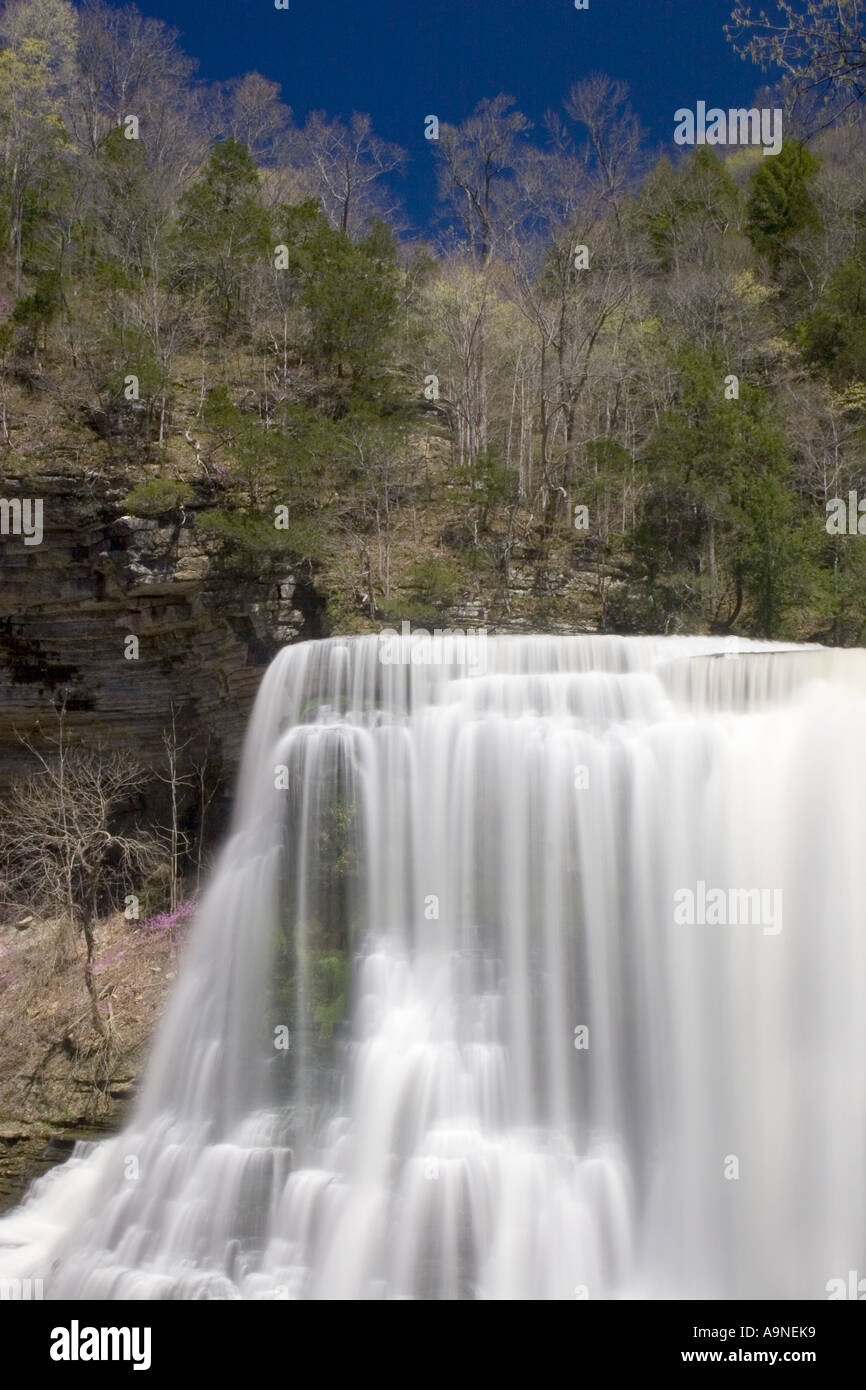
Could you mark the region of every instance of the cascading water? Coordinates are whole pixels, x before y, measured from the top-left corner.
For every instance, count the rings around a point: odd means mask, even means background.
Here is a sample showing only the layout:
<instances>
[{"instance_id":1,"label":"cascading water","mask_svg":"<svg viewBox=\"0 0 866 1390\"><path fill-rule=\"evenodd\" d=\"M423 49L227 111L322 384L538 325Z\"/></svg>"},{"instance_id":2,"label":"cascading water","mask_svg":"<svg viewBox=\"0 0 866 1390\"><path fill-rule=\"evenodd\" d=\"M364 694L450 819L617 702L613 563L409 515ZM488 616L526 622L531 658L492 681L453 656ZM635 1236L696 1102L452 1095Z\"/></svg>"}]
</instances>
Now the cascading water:
<instances>
[{"instance_id":1,"label":"cascading water","mask_svg":"<svg viewBox=\"0 0 866 1390\"><path fill-rule=\"evenodd\" d=\"M268 669L248 732L234 830L202 907L130 1126L41 1179L24 1205L0 1224L0 1276L43 1277L47 1298L824 1298L827 1281L866 1266L866 892L860 870L866 826L866 653L686 639L467 638L445 653L418 636L390 644L370 636L289 647Z\"/></svg>"}]
</instances>

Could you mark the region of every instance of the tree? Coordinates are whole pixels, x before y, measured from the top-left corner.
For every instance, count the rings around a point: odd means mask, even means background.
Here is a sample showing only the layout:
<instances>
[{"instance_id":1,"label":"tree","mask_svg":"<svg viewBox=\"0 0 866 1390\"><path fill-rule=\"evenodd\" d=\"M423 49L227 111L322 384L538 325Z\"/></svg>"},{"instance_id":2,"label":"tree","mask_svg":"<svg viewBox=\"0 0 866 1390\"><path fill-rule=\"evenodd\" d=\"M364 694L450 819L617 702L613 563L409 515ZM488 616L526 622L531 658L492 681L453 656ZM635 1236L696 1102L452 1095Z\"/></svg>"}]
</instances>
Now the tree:
<instances>
[{"instance_id":1,"label":"tree","mask_svg":"<svg viewBox=\"0 0 866 1390\"><path fill-rule=\"evenodd\" d=\"M143 17L134 4L117 9L101 0L86 0L80 10L77 58L79 77L69 102L69 127L83 154L95 155L108 134L132 114L139 119L140 137L147 148L149 165L159 168L162 184L151 190L162 197L176 195L202 155L202 142L196 126L196 99L189 85L198 64L178 48L178 31L156 19Z\"/></svg>"},{"instance_id":2,"label":"tree","mask_svg":"<svg viewBox=\"0 0 866 1390\"><path fill-rule=\"evenodd\" d=\"M202 295L220 331L226 332L247 326L245 319L246 298L252 271L263 266L271 252L270 219L258 200L258 172L247 148L232 138L215 146L198 181L180 200L178 226L172 242L179 282L189 293Z\"/></svg>"},{"instance_id":3,"label":"tree","mask_svg":"<svg viewBox=\"0 0 866 1390\"><path fill-rule=\"evenodd\" d=\"M799 325L799 338L807 360L823 367L836 385L842 387L849 381L866 381L866 267L858 257L849 257L833 272L819 304Z\"/></svg>"},{"instance_id":4,"label":"tree","mask_svg":"<svg viewBox=\"0 0 866 1390\"><path fill-rule=\"evenodd\" d=\"M699 264L704 271L716 258L720 241L729 233L738 231L742 218L742 203L739 190L725 163L710 146L695 149L675 170L665 156L659 160L644 182L636 201L635 216L637 223L648 235L653 253L663 268L678 273L687 264Z\"/></svg>"},{"instance_id":5,"label":"tree","mask_svg":"<svg viewBox=\"0 0 866 1390\"><path fill-rule=\"evenodd\" d=\"M95 748L89 750L70 745L65 729L65 704L60 707L57 733L47 738L44 750L26 738L21 739L39 767L14 783L0 814L0 875L17 903L45 912L53 912L82 933L86 945L85 978L95 1028L104 1040L107 1036L98 1001L93 972L95 957L94 921L101 907L115 904L123 894L159 869L165 857L158 837L137 823L134 810L148 778L145 770L130 752Z\"/></svg>"},{"instance_id":6,"label":"tree","mask_svg":"<svg viewBox=\"0 0 866 1390\"><path fill-rule=\"evenodd\" d=\"M75 79L76 13L67 0L18 0L18 4L8 6L0 21L0 34L6 45L0 54L0 137L4 158L4 191L9 217L9 242L13 258L15 290L20 287L22 268L22 235L27 197L34 185L70 149L63 118L66 97Z\"/></svg>"},{"instance_id":7,"label":"tree","mask_svg":"<svg viewBox=\"0 0 866 1390\"><path fill-rule=\"evenodd\" d=\"M359 411L340 422L335 431L334 446L340 466L341 495L345 498L339 522L344 534L358 550L360 590L369 615L374 618L378 611L377 590L386 606L392 598L392 549L397 534L408 518L400 509L411 489L412 467L408 451L405 425L396 419L383 420L371 412ZM371 552L375 549L375 573Z\"/></svg>"},{"instance_id":8,"label":"tree","mask_svg":"<svg viewBox=\"0 0 866 1390\"><path fill-rule=\"evenodd\" d=\"M280 99L280 85L265 78L257 72L253 72L219 85L212 91L217 114L210 120L214 133L222 139L232 139L246 146L256 162L272 162L291 121L292 111Z\"/></svg>"},{"instance_id":9,"label":"tree","mask_svg":"<svg viewBox=\"0 0 866 1390\"><path fill-rule=\"evenodd\" d=\"M862 28L863 0L775 0L773 13L769 14L763 9L755 16L750 5L736 4L725 32L739 54L752 59L765 71L777 66L792 79L794 91L800 94L820 92L827 98L841 97L842 109L861 100L866 92L866 37Z\"/></svg>"},{"instance_id":10,"label":"tree","mask_svg":"<svg viewBox=\"0 0 866 1390\"><path fill-rule=\"evenodd\" d=\"M619 203L634 179L643 136L640 123L629 105L627 85L602 74L595 74L573 86L564 104L568 115L586 130L587 142L584 161L600 184L619 224Z\"/></svg>"},{"instance_id":11,"label":"tree","mask_svg":"<svg viewBox=\"0 0 866 1390\"><path fill-rule=\"evenodd\" d=\"M439 411L449 420L452 445L452 461L457 468L468 470L471 475L477 461L487 446L487 392L483 350L494 296L489 278L463 257L454 254L443 266L441 274L427 292L428 326L427 345L431 364L435 363L435 375L441 378Z\"/></svg>"},{"instance_id":12,"label":"tree","mask_svg":"<svg viewBox=\"0 0 866 1390\"><path fill-rule=\"evenodd\" d=\"M521 139L531 127L527 117L514 108L514 98L500 93L496 98L480 100L472 115L459 126L442 124L435 150L440 161L439 182L441 197L449 204L468 238L472 258L481 269L486 268L516 211L513 194L513 180Z\"/></svg>"},{"instance_id":13,"label":"tree","mask_svg":"<svg viewBox=\"0 0 866 1390\"><path fill-rule=\"evenodd\" d=\"M742 503L749 528L737 554L735 563L743 575L747 592L752 600L753 623L757 636L769 639L782 635L788 610L808 593L811 577L806 563L807 555L797 523L797 498L780 476L765 469L749 478L744 489Z\"/></svg>"},{"instance_id":14,"label":"tree","mask_svg":"<svg viewBox=\"0 0 866 1390\"><path fill-rule=\"evenodd\" d=\"M767 256L774 271L778 269L795 234L818 223L817 209L809 187L810 181L819 167L819 160L799 142L787 141L778 155L761 163L750 180L745 229L756 249Z\"/></svg>"},{"instance_id":15,"label":"tree","mask_svg":"<svg viewBox=\"0 0 866 1390\"><path fill-rule=\"evenodd\" d=\"M370 115L353 112L348 126L336 119L329 120L323 111L314 111L295 142L301 159L311 172L315 193L332 227L353 239L361 235L373 214L393 221L397 208L396 199L385 192L384 177L403 168L406 156L401 148L374 135Z\"/></svg>"},{"instance_id":16,"label":"tree","mask_svg":"<svg viewBox=\"0 0 866 1390\"><path fill-rule=\"evenodd\" d=\"M340 378L346 370L354 382L377 377L389 357L396 313L399 272L396 262L396 243L388 228L375 218L366 236L355 246L342 229L333 229L321 214L314 219L290 220L296 238L291 250L290 269L299 268L301 276L300 301L309 319L309 336L304 348L307 358L319 370L334 370Z\"/></svg>"}]
</instances>

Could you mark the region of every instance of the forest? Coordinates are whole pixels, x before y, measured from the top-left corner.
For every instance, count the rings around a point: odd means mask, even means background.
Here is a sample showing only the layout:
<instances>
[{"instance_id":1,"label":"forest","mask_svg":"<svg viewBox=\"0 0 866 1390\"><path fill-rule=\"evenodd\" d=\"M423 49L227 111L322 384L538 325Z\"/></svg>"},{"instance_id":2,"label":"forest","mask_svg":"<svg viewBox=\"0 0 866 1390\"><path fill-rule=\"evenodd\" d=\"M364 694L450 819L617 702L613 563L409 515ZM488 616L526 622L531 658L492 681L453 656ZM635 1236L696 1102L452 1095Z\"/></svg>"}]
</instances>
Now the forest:
<instances>
[{"instance_id":1,"label":"forest","mask_svg":"<svg viewBox=\"0 0 866 1390\"><path fill-rule=\"evenodd\" d=\"M517 584L534 627L566 624L618 632L724 632L852 645L864 637L866 567L858 537L827 527L828 511L863 486L866 391L866 150L859 102L842 102L811 132L787 110L783 149L768 159L759 148L676 147L652 151L622 82L599 74L580 80L536 128L504 93L485 97L458 125L419 116L417 149L397 149L359 112L346 121L316 111L298 125L278 86L253 72L216 86L202 84L172 30L129 6L22 0L5 10L0 58L0 369L0 448L17 475L48 454L129 479L127 511L141 517L189 516L235 572L264 572L289 556L326 598L328 631L363 631L400 618L422 621L481 595L489 621L508 620ZM437 225L420 233L401 210L400 178L408 159L427 162L440 197ZM563 575L582 575L586 612L562 602Z\"/></svg>"}]
</instances>

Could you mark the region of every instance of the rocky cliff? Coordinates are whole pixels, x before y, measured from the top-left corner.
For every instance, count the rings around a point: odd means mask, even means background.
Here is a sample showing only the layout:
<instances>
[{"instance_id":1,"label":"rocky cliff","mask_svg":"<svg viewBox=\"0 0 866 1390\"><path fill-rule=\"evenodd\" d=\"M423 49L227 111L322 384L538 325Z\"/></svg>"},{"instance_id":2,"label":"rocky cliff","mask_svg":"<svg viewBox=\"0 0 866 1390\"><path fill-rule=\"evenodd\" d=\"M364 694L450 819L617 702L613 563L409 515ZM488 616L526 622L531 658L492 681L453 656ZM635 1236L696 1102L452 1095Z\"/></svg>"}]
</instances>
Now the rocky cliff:
<instances>
[{"instance_id":1,"label":"rocky cliff","mask_svg":"<svg viewBox=\"0 0 866 1390\"><path fill-rule=\"evenodd\" d=\"M54 470L2 478L3 498L42 498L43 534L40 544L26 544L23 535L0 534L0 786L30 757L17 735L31 735L66 691L70 728L86 741L133 747L145 763L156 761L171 705L199 730L206 729L226 770L236 763L249 709L265 666L282 643L317 634L321 603L313 589L287 570L255 577L227 574L219 563L217 543L197 532L195 510L185 508L168 524L123 513L128 480Z\"/></svg>"}]
</instances>

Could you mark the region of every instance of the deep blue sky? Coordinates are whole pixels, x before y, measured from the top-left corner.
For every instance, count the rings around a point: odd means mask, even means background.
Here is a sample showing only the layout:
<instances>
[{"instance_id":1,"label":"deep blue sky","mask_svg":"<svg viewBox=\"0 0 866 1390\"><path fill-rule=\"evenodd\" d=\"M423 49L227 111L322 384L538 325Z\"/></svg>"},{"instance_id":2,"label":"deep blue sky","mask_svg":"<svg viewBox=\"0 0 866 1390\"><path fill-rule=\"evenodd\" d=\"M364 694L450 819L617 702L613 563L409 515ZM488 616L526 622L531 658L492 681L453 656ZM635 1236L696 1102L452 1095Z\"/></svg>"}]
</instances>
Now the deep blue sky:
<instances>
[{"instance_id":1,"label":"deep blue sky","mask_svg":"<svg viewBox=\"0 0 866 1390\"><path fill-rule=\"evenodd\" d=\"M272 0L137 0L143 13L164 19L180 30L184 51L200 61L199 75L207 81L225 79L255 69L283 86L283 98L300 120L316 107L346 117L353 109L371 113L377 133L405 147L412 156L404 188L409 213L417 227L426 225L436 203L431 151L423 136L423 117L430 112L449 122L462 121L481 97L509 91L532 121L539 122L548 107L559 107L572 83L598 69L630 83L633 104L650 135L650 143L672 146L673 111L701 100L725 107L748 103L765 80L758 69L736 57L721 28L732 10L732 0L590 0L589 11L575 11L572 0L290 0L290 11L276 11Z\"/></svg>"}]
</instances>

